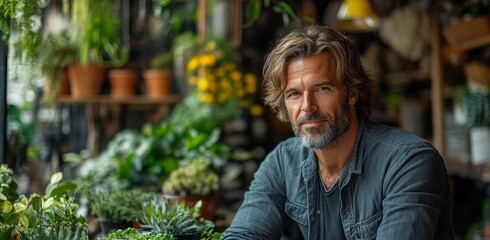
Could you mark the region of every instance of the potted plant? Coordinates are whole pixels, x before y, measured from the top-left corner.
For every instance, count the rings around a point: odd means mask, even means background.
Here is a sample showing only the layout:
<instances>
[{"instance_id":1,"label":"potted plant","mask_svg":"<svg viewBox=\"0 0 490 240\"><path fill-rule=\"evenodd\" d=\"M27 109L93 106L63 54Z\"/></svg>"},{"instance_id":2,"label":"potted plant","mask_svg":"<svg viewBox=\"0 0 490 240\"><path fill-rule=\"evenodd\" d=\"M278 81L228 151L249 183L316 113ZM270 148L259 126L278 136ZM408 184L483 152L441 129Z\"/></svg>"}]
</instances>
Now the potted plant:
<instances>
[{"instance_id":1,"label":"potted plant","mask_svg":"<svg viewBox=\"0 0 490 240\"><path fill-rule=\"evenodd\" d=\"M136 213L144 198L144 193L138 189L128 190L99 190L89 190L87 195L90 212L97 217L97 219L101 227L103 235L108 235L111 231L119 229L125 229L131 227L136 217Z\"/></svg>"},{"instance_id":2,"label":"potted plant","mask_svg":"<svg viewBox=\"0 0 490 240\"><path fill-rule=\"evenodd\" d=\"M219 191L219 176L211 166L211 163L209 159L200 157L191 161L189 165L182 166L172 172L163 184L162 190L163 192L164 198L177 201L185 204L189 207L194 206L198 201L202 202L204 208L201 209L201 215L206 219L214 219L214 212L218 204L219 198L218 189Z\"/></svg>"},{"instance_id":3,"label":"potted plant","mask_svg":"<svg viewBox=\"0 0 490 240\"><path fill-rule=\"evenodd\" d=\"M17 238L24 239L79 239L88 240L88 226L85 217L77 215L78 204L74 199L73 192L76 188L75 184L69 181L62 181L63 176L61 172L57 172L51 176L50 181L46 187L44 195L40 195L34 193L29 196L21 195L15 200L10 199L0 200L0 239L13 239ZM9 176L0 180L2 187L6 186L3 181L8 180ZM3 165L1 169L6 169Z\"/></svg>"},{"instance_id":4,"label":"potted plant","mask_svg":"<svg viewBox=\"0 0 490 240\"><path fill-rule=\"evenodd\" d=\"M45 82L43 90L44 92L44 101L47 103L55 103L57 95L65 95L69 93L69 86L67 70L68 66L75 61L76 55L76 46L70 41L70 37L68 32L65 30L58 33L51 33L47 34L43 41L39 56L40 67L45 76Z\"/></svg>"},{"instance_id":5,"label":"potted plant","mask_svg":"<svg viewBox=\"0 0 490 240\"><path fill-rule=\"evenodd\" d=\"M140 233L137 229L133 228L127 228L123 230L121 229L120 229L111 233L108 235L104 237L98 238L100 240L175 240L175 238L170 234L157 233L153 232L149 232L144 234Z\"/></svg>"},{"instance_id":6,"label":"potted plant","mask_svg":"<svg viewBox=\"0 0 490 240\"><path fill-rule=\"evenodd\" d=\"M129 55L128 49L124 47L121 38L120 5L118 1L106 0L76 0L72 2L71 9L73 28L72 39L76 43L78 51L77 60L76 64L70 64L68 71L72 93L72 96L78 98L88 97L100 94L101 89L105 74L106 67L113 66L121 66L126 63Z\"/></svg>"},{"instance_id":7,"label":"potted plant","mask_svg":"<svg viewBox=\"0 0 490 240\"><path fill-rule=\"evenodd\" d=\"M138 83L140 74L139 70L135 68L111 68L108 73L108 77L110 84L110 95L114 97L125 97L132 96L136 94L136 87Z\"/></svg>"},{"instance_id":8,"label":"potted plant","mask_svg":"<svg viewBox=\"0 0 490 240\"><path fill-rule=\"evenodd\" d=\"M463 123L469 128L470 136L470 150L472 163L478 165L490 162L490 149L487 147L490 142L490 86L485 89L478 91L474 91L464 88L459 88L456 90L455 103L457 115L462 116L458 122Z\"/></svg>"},{"instance_id":9,"label":"potted plant","mask_svg":"<svg viewBox=\"0 0 490 240\"><path fill-rule=\"evenodd\" d=\"M212 221L200 218L200 214L201 202L197 202L193 207L188 207L183 204L163 199L157 195L155 195L148 201L143 203L141 212L138 220L143 230L156 233L169 234L173 235L177 239L183 240L186 239L220 239L218 238L210 238L213 237L219 237L220 233L214 233L214 229L215 225Z\"/></svg>"},{"instance_id":10,"label":"potted plant","mask_svg":"<svg viewBox=\"0 0 490 240\"><path fill-rule=\"evenodd\" d=\"M146 69L144 72L144 77L146 89L146 95L153 98L156 98L171 94L172 92L172 83L173 79L172 68L172 52L162 52L156 56L152 59L150 65L150 69Z\"/></svg>"}]
</instances>

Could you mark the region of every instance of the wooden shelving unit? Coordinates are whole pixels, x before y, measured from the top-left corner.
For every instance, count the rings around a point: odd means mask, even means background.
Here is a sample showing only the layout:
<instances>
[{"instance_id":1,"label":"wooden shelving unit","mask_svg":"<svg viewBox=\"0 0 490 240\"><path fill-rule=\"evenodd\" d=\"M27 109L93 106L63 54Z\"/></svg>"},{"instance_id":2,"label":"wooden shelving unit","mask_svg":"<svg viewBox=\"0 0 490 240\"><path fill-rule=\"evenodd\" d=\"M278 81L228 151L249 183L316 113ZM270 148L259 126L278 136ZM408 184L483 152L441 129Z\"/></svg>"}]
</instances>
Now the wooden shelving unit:
<instances>
[{"instance_id":1,"label":"wooden shelving unit","mask_svg":"<svg viewBox=\"0 0 490 240\"><path fill-rule=\"evenodd\" d=\"M88 140L87 145L93 156L98 156L100 143L101 133L100 129L104 128L104 139L108 139L116 133L122 128L121 120L128 111L133 110L148 110L151 115L142 117L146 117L150 123L156 123L161 121L167 116L170 111L172 106L179 102L181 98L179 95L170 95L156 98L144 96L115 97L108 95L100 95L98 96L83 98L73 98L70 96L60 96L57 100L61 107L66 107L76 105L83 105L85 108L85 113L87 120L87 128L88 126L87 136Z\"/></svg>"},{"instance_id":2,"label":"wooden shelving unit","mask_svg":"<svg viewBox=\"0 0 490 240\"><path fill-rule=\"evenodd\" d=\"M490 183L490 165L484 164L480 166L475 166L471 163L471 159L468 161L462 161L459 159L454 159L444 156L446 152L446 141L445 130L446 126L445 119L445 101L446 97L445 90L448 86L445 86L445 75L442 57L442 36L437 14L433 14L431 21L432 35L431 39L432 51L431 85L432 109L433 139L434 146L442 153L445 158L446 167L450 175L476 180L486 183ZM468 51L483 47L490 45L490 34L485 34L467 41L457 46L463 50Z\"/></svg>"}]
</instances>

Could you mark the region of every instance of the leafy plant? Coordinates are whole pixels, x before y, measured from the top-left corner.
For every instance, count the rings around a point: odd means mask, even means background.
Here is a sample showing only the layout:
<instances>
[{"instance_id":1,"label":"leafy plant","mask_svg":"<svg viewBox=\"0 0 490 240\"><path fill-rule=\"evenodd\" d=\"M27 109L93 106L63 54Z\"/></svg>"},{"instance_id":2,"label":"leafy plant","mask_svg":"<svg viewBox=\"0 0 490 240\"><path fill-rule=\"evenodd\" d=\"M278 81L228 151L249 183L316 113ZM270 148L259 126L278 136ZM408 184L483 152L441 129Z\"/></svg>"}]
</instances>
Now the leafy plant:
<instances>
[{"instance_id":1,"label":"leafy plant","mask_svg":"<svg viewBox=\"0 0 490 240\"><path fill-rule=\"evenodd\" d=\"M17 193L17 184L13 179L13 170L9 168L6 164L1 164L0 167L0 203L4 202L5 201L13 202L17 199L19 195Z\"/></svg>"},{"instance_id":2,"label":"leafy plant","mask_svg":"<svg viewBox=\"0 0 490 240\"><path fill-rule=\"evenodd\" d=\"M284 25L288 25L291 21L299 21L299 19L295 13L292 7L288 3L284 1L270 0L259 0L255 1L248 1L245 10L245 15L246 21L244 24L244 28L250 27L259 19L261 12L263 8L272 8L274 12L281 14ZM312 20L306 19L308 22Z\"/></svg>"},{"instance_id":3,"label":"leafy plant","mask_svg":"<svg viewBox=\"0 0 490 240\"><path fill-rule=\"evenodd\" d=\"M199 158L192 161L189 165L183 166L173 171L163 185L163 192L167 194L171 194L184 196L189 195L194 195L207 196L218 190L219 186L219 178L215 171L211 168L209 159L203 158Z\"/></svg>"},{"instance_id":4,"label":"leafy plant","mask_svg":"<svg viewBox=\"0 0 490 240\"><path fill-rule=\"evenodd\" d=\"M76 188L75 184L69 181L62 181L62 173L59 172L52 175L50 181L45 190L45 195L32 194L28 197L22 195L14 201L6 200L1 202L0 211L0 239L12 239L17 236L23 239L83 239L88 240L88 227L85 217L77 215L78 204L74 201L73 192Z\"/></svg>"},{"instance_id":5,"label":"leafy plant","mask_svg":"<svg viewBox=\"0 0 490 240\"><path fill-rule=\"evenodd\" d=\"M4 41L7 41L12 36L16 37L14 47L15 56L22 61L20 62L31 61L36 58L42 39L41 17L42 13L43 1L33 0L26 0L22 1L14 0L2 0L0 3L0 32ZM15 36L12 34L11 29L14 29Z\"/></svg>"},{"instance_id":6,"label":"leafy plant","mask_svg":"<svg viewBox=\"0 0 490 240\"><path fill-rule=\"evenodd\" d=\"M21 105L8 104L7 119L7 150L9 155L12 159L13 164L9 165L15 170L19 169L22 166L27 163L28 159L28 152L33 149L37 146L33 141L35 130L35 125L32 120L26 117L27 113L28 115L32 109L32 101L25 100L23 104Z\"/></svg>"},{"instance_id":7,"label":"leafy plant","mask_svg":"<svg viewBox=\"0 0 490 240\"><path fill-rule=\"evenodd\" d=\"M477 92L472 92L467 89L463 88L456 89L456 105L461 107L466 120L466 124L469 126L490 126L490 88L485 91Z\"/></svg>"},{"instance_id":8,"label":"leafy plant","mask_svg":"<svg viewBox=\"0 0 490 240\"><path fill-rule=\"evenodd\" d=\"M130 190L106 191L89 191L87 195L91 212L100 220L113 221L132 221L136 219L137 215L137 211L140 209L141 205L145 198L145 195L143 191L136 189Z\"/></svg>"},{"instance_id":9,"label":"leafy plant","mask_svg":"<svg viewBox=\"0 0 490 240\"><path fill-rule=\"evenodd\" d=\"M172 68L172 53L170 52L163 52L153 58L150 65L151 69L164 70L168 70Z\"/></svg>"},{"instance_id":10,"label":"leafy plant","mask_svg":"<svg viewBox=\"0 0 490 240\"><path fill-rule=\"evenodd\" d=\"M45 98L46 102L51 103L55 102L55 98L60 88L62 79L60 74L66 71L69 64L75 62L77 51L76 46L70 41L70 37L67 31L65 30L58 33L51 33L46 36L43 41L39 56L40 67L42 72L46 75L46 81L48 81L49 88L49 92L45 93Z\"/></svg>"},{"instance_id":11,"label":"leafy plant","mask_svg":"<svg viewBox=\"0 0 490 240\"><path fill-rule=\"evenodd\" d=\"M72 38L78 46L78 55L77 62L81 64L94 63L106 65L111 65L117 67L124 65L127 61L129 57L129 50L123 46L120 17L118 13L120 9L120 5L118 1L106 0L74 0L71 4L72 21L74 26Z\"/></svg>"},{"instance_id":12,"label":"leafy plant","mask_svg":"<svg viewBox=\"0 0 490 240\"><path fill-rule=\"evenodd\" d=\"M123 230L118 230L109 234L108 236L99 238L99 240L173 240L175 239L172 235L168 234L156 233L152 232L146 233L138 233L137 229L132 228L128 228Z\"/></svg>"},{"instance_id":13,"label":"leafy plant","mask_svg":"<svg viewBox=\"0 0 490 240\"><path fill-rule=\"evenodd\" d=\"M199 219L200 214L201 202L199 201L193 208L189 208L182 204L172 201L167 200L155 195L150 201L143 203L141 215L139 221L143 228L149 229L153 232L176 235L183 234L197 234L207 232L214 228L214 223L208 220Z\"/></svg>"}]
</instances>

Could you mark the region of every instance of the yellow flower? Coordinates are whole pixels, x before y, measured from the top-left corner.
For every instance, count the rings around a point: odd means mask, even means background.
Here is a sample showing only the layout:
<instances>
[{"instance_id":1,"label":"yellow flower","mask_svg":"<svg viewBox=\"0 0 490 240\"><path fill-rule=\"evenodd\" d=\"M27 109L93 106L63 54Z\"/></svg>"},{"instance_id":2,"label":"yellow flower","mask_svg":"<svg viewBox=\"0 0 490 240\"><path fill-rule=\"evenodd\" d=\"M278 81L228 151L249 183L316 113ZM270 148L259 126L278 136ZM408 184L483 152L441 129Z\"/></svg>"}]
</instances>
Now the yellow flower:
<instances>
[{"instance_id":1,"label":"yellow flower","mask_svg":"<svg viewBox=\"0 0 490 240\"><path fill-rule=\"evenodd\" d=\"M200 91L202 92L207 90L209 87L209 86L208 82L206 78L199 78L198 83L197 81L197 86L199 90Z\"/></svg>"},{"instance_id":2,"label":"yellow flower","mask_svg":"<svg viewBox=\"0 0 490 240\"><path fill-rule=\"evenodd\" d=\"M209 81L209 89L211 92L215 92L215 93L219 91L219 87L217 83L215 81L211 81L210 83Z\"/></svg>"},{"instance_id":3,"label":"yellow flower","mask_svg":"<svg viewBox=\"0 0 490 240\"><path fill-rule=\"evenodd\" d=\"M242 89L237 89L236 92L237 97L241 97L240 98L244 96L245 96L245 91Z\"/></svg>"},{"instance_id":4,"label":"yellow flower","mask_svg":"<svg viewBox=\"0 0 490 240\"><path fill-rule=\"evenodd\" d=\"M254 117L258 117L263 115L264 110L262 106L257 104L255 104L250 107L250 114Z\"/></svg>"},{"instance_id":5,"label":"yellow flower","mask_svg":"<svg viewBox=\"0 0 490 240\"><path fill-rule=\"evenodd\" d=\"M216 43L215 41L211 41L207 43L205 47L206 52L207 51L211 51L215 49L216 47Z\"/></svg>"},{"instance_id":6,"label":"yellow flower","mask_svg":"<svg viewBox=\"0 0 490 240\"><path fill-rule=\"evenodd\" d=\"M197 67L199 64L199 58L195 57L190 59L187 65L187 71L190 72L194 71Z\"/></svg>"},{"instance_id":7,"label":"yellow flower","mask_svg":"<svg viewBox=\"0 0 490 240\"><path fill-rule=\"evenodd\" d=\"M214 66L216 63L216 56L212 55L204 55L203 57L202 55L201 62L203 66Z\"/></svg>"},{"instance_id":8,"label":"yellow flower","mask_svg":"<svg viewBox=\"0 0 490 240\"><path fill-rule=\"evenodd\" d=\"M201 95L201 101L206 104L210 104L213 103L213 95L208 93L205 93Z\"/></svg>"},{"instance_id":9,"label":"yellow flower","mask_svg":"<svg viewBox=\"0 0 490 240\"><path fill-rule=\"evenodd\" d=\"M227 89L231 89L231 85L230 82L225 79L226 80L221 81L221 85L220 83L222 89L227 90Z\"/></svg>"},{"instance_id":10,"label":"yellow flower","mask_svg":"<svg viewBox=\"0 0 490 240\"><path fill-rule=\"evenodd\" d=\"M237 71L233 71L231 74L231 79L235 81L240 81L242 76L241 72Z\"/></svg>"}]
</instances>

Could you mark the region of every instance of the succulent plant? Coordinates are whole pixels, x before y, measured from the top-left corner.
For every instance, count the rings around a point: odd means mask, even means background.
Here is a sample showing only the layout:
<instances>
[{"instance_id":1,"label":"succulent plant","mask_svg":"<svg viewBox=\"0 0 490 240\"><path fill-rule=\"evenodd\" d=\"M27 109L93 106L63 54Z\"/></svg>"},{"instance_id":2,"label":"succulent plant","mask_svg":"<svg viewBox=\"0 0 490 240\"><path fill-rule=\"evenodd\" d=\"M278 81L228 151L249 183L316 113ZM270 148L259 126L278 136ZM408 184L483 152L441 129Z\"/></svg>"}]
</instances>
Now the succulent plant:
<instances>
[{"instance_id":1,"label":"succulent plant","mask_svg":"<svg viewBox=\"0 0 490 240\"><path fill-rule=\"evenodd\" d=\"M175 202L170 200L164 199L159 196L155 195L151 200L147 201L142 204L142 210L139 219L139 223L144 229L148 229L152 232L159 233L176 235L187 234L199 234L210 231L214 228L214 222L200 218L200 209L203 203L199 202L192 208L187 207L183 204Z\"/></svg>"},{"instance_id":2,"label":"succulent plant","mask_svg":"<svg viewBox=\"0 0 490 240\"><path fill-rule=\"evenodd\" d=\"M163 193L183 196L190 195L196 195L207 196L218 190L219 187L218 176L210 166L210 160L206 158L199 158L192 160L190 164L181 167L171 172L170 175L163 185Z\"/></svg>"}]
</instances>

